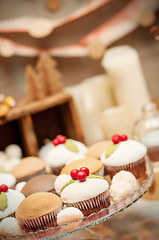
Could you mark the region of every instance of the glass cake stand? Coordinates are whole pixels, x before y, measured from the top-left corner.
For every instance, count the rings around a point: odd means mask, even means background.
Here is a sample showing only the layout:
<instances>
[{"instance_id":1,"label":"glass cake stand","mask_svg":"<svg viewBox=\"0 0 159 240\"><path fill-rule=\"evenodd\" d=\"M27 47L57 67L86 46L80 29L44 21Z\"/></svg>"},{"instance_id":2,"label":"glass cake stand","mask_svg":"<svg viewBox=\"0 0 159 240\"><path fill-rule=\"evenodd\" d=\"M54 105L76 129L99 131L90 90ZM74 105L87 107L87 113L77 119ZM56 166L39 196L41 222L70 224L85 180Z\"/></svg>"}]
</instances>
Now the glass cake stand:
<instances>
[{"instance_id":1,"label":"glass cake stand","mask_svg":"<svg viewBox=\"0 0 159 240\"><path fill-rule=\"evenodd\" d=\"M129 195L128 194L125 198L114 204L111 204L107 209L105 208L102 209L98 212L93 213L90 215L79 220L73 221L66 224L55 227L51 227L46 229L40 230L33 232L26 232L25 234L13 235L4 236L0 235L0 239L29 239L27 240L34 239L52 239L59 238L63 236L83 230L105 221L118 214L126 209L130 206L132 205L144 195L149 189L153 181L153 166L151 162L147 159L146 160L146 177L140 181L140 187Z\"/></svg>"}]
</instances>

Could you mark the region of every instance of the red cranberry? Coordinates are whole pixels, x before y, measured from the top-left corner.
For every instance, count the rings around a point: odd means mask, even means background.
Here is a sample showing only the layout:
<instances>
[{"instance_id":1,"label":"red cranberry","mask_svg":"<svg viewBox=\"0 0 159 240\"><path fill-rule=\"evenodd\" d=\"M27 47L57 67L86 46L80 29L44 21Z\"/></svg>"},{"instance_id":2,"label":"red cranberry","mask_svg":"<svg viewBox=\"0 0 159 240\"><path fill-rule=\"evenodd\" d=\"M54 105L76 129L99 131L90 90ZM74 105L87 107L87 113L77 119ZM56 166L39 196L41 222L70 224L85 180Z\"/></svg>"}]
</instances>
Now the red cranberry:
<instances>
[{"instance_id":1,"label":"red cranberry","mask_svg":"<svg viewBox=\"0 0 159 240\"><path fill-rule=\"evenodd\" d=\"M122 135L120 136L121 140L122 141L126 141L128 139L127 135Z\"/></svg>"},{"instance_id":2,"label":"red cranberry","mask_svg":"<svg viewBox=\"0 0 159 240\"><path fill-rule=\"evenodd\" d=\"M121 140L121 139L120 135L116 134L114 136L113 134L112 140L114 144L116 144L120 142Z\"/></svg>"},{"instance_id":3,"label":"red cranberry","mask_svg":"<svg viewBox=\"0 0 159 240\"><path fill-rule=\"evenodd\" d=\"M86 173L88 177L89 173L89 169L86 167L81 167L79 171L82 171Z\"/></svg>"},{"instance_id":4,"label":"red cranberry","mask_svg":"<svg viewBox=\"0 0 159 240\"><path fill-rule=\"evenodd\" d=\"M4 184L3 184L1 185L0 186L0 192L7 192L8 190L8 186Z\"/></svg>"},{"instance_id":5,"label":"red cranberry","mask_svg":"<svg viewBox=\"0 0 159 240\"><path fill-rule=\"evenodd\" d=\"M53 145L56 146L60 144L60 141L56 138L52 140Z\"/></svg>"},{"instance_id":6,"label":"red cranberry","mask_svg":"<svg viewBox=\"0 0 159 240\"><path fill-rule=\"evenodd\" d=\"M70 174L73 180L74 178L74 180L77 179L77 175L79 171L77 170L79 169L73 169L70 173Z\"/></svg>"},{"instance_id":7,"label":"red cranberry","mask_svg":"<svg viewBox=\"0 0 159 240\"><path fill-rule=\"evenodd\" d=\"M79 171L77 174L77 179L81 182L85 181L87 176L87 174L83 171Z\"/></svg>"},{"instance_id":8,"label":"red cranberry","mask_svg":"<svg viewBox=\"0 0 159 240\"><path fill-rule=\"evenodd\" d=\"M56 138L56 140L57 138L62 145L63 142L64 144L67 138L65 136L61 135L57 135Z\"/></svg>"}]
</instances>

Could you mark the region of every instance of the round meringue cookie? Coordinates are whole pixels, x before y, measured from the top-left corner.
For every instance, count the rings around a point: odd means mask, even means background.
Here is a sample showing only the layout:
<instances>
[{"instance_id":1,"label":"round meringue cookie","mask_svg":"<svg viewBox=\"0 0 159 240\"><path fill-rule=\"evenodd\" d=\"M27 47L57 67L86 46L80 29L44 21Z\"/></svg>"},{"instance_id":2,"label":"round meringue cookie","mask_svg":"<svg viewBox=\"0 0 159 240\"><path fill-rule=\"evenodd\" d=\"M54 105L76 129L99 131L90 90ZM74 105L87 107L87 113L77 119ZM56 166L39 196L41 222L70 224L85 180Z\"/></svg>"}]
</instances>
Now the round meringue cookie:
<instances>
[{"instance_id":1,"label":"round meringue cookie","mask_svg":"<svg viewBox=\"0 0 159 240\"><path fill-rule=\"evenodd\" d=\"M25 196L21 193L17 191L10 189L6 192L5 193L7 197L7 206L4 210L0 210L0 220L6 217L10 216L14 216L15 212L17 209L19 205L25 198Z\"/></svg>"},{"instance_id":2,"label":"round meringue cookie","mask_svg":"<svg viewBox=\"0 0 159 240\"><path fill-rule=\"evenodd\" d=\"M136 178L139 178L144 176L146 171L145 157L147 152L147 148L141 143L134 140L128 140L120 142L117 146L117 144L112 144L113 147L118 147L108 156L106 156L107 152L109 149L108 148L102 153L100 161L104 164L106 174L110 175L112 177L111 178L118 172L122 170L130 171L134 174Z\"/></svg>"},{"instance_id":3,"label":"round meringue cookie","mask_svg":"<svg viewBox=\"0 0 159 240\"><path fill-rule=\"evenodd\" d=\"M18 158L22 158L22 151L20 147L21 146L19 146L16 144L12 144L8 145L5 149L5 152L9 158L14 158L12 157Z\"/></svg>"},{"instance_id":4,"label":"round meringue cookie","mask_svg":"<svg viewBox=\"0 0 159 240\"><path fill-rule=\"evenodd\" d=\"M139 188L139 184L135 177L131 172L122 170L121 171L117 173L117 174L113 176L112 181L110 187L110 195L114 202L117 202L123 199L127 196L131 194L131 193Z\"/></svg>"},{"instance_id":5,"label":"round meringue cookie","mask_svg":"<svg viewBox=\"0 0 159 240\"><path fill-rule=\"evenodd\" d=\"M23 234L23 231L18 222L16 218L12 217L6 217L8 218L4 218L0 223L0 235L12 235Z\"/></svg>"},{"instance_id":6,"label":"round meringue cookie","mask_svg":"<svg viewBox=\"0 0 159 240\"><path fill-rule=\"evenodd\" d=\"M16 179L14 175L13 174L2 171L0 171L0 185L4 184L8 186L8 188L10 188L14 187L14 186L16 183Z\"/></svg>"},{"instance_id":7,"label":"round meringue cookie","mask_svg":"<svg viewBox=\"0 0 159 240\"><path fill-rule=\"evenodd\" d=\"M47 156L46 157L46 161L50 167L51 167L54 174L58 175L63 167L64 167L71 158L76 156L80 154L80 155L84 155L87 150L87 147L82 143L78 141L70 139L65 140L68 141L70 141L75 147L77 151L72 150L68 148L67 148L65 143L61 144L58 145L48 152Z\"/></svg>"},{"instance_id":8,"label":"round meringue cookie","mask_svg":"<svg viewBox=\"0 0 159 240\"><path fill-rule=\"evenodd\" d=\"M67 223L81 219L83 217L83 213L77 208L73 207L66 207L57 214L57 223L58 225L67 224Z\"/></svg>"}]
</instances>

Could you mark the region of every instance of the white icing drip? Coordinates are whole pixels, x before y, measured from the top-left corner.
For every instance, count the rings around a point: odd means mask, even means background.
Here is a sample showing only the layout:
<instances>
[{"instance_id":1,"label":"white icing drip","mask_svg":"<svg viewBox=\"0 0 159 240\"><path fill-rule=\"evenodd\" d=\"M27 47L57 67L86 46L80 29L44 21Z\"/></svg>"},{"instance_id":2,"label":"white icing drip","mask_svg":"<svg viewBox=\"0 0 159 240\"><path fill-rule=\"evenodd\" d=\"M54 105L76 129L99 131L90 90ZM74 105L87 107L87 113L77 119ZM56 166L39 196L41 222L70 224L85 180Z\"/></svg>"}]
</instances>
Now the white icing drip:
<instances>
[{"instance_id":1,"label":"white icing drip","mask_svg":"<svg viewBox=\"0 0 159 240\"><path fill-rule=\"evenodd\" d=\"M76 181L75 182L70 184L66 187L65 187L61 193L61 197L65 203L72 203L82 201L94 197L103 192L107 190L109 186L107 181L103 179L97 178L87 178L86 181L82 182Z\"/></svg>"},{"instance_id":2,"label":"white icing drip","mask_svg":"<svg viewBox=\"0 0 159 240\"><path fill-rule=\"evenodd\" d=\"M2 212L0 209L0 218L2 218L6 217L11 214L15 212L19 205L25 198L25 196L21 193L17 191L10 189L9 188L8 192L6 192L8 204L7 208L5 208Z\"/></svg>"},{"instance_id":3,"label":"white icing drip","mask_svg":"<svg viewBox=\"0 0 159 240\"><path fill-rule=\"evenodd\" d=\"M141 143L134 140L129 140L121 142L117 148L109 157L105 158L105 155L106 151L103 152L101 156L101 160L104 165L109 166L120 166L125 165L130 163L135 162L144 157L147 152L147 148Z\"/></svg>"},{"instance_id":4,"label":"white icing drip","mask_svg":"<svg viewBox=\"0 0 159 240\"><path fill-rule=\"evenodd\" d=\"M15 176L9 173L0 173L0 185L4 184L8 186L9 188L14 186L16 182L16 178L14 177Z\"/></svg>"}]
</instances>

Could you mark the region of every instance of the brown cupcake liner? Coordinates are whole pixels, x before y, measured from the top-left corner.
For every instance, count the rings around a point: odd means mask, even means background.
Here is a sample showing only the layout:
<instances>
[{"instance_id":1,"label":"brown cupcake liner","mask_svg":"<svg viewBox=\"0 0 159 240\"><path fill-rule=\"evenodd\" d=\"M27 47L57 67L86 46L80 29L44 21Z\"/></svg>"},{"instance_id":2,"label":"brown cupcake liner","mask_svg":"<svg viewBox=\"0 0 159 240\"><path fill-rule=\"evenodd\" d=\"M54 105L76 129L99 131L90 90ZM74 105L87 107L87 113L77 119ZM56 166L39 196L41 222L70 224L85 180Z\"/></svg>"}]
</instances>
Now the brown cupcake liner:
<instances>
[{"instance_id":1,"label":"brown cupcake liner","mask_svg":"<svg viewBox=\"0 0 159 240\"><path fill-rule=\"evenodd\" d=\"M108 190L106 190L106 191L98 195L87 200L80 201L80 202L71 203L67 203L65 204L69 207L75 207L79 209L83 212L84 216L87 216L94 212L98 212L99 211L103 208L107 208L110 204L109 193L108 195Z\"/></svg>"},{"instance_id":2,"label":"brown cupcake liner","mask_svg":"<svg viewBox=\"0 0 159 240\"><path fill-rule=\"evenodd\" d=\"M16 212L12 213L4 217L0 218L0 222L5 218L11 217L15 217L15 213Z\"/></svg>"},{"instance_id":3,"label":"brown cupcake liner","mask_svg":"<svg viewBox=\"0 0 159 240\"><path fill-rule=\"evenodd\" d=\"M47 214L38 218L33 219L29 220L20 220L18 219L19 222L22 228L26 230L32 230L34 231L38 229L44 229L48 227L48 226L52 227L56 227L57 225L56 218L57 220L57 215L62 208L62 206L60 207L56 210L53 212Z\"/></svg>"},{"instance_id":4,"label":"brown cupcake liner","mask_svg":"<svg viewBox=\"0 0 159 240\"><path fill-rule=\"evenodd\" d=\"M150 160L150 161L155 162L159 161L159 147L148 147L147 154L147 155Z\"/></svg>"},{"instance_id":5,"label":"brown cupcake liner","mask_svg":"<svg viewBox=\"0 0 159 240\"><path fill-rule=\"evenodd\" d=\"M137 161L136 162L125 165L119 166L105 166L105 173L103 174L108 175L106 174L110 175L111 178L118 172L122 170L129 171L138 179L139 178L145 176L146 172L146 167L145 158L142 158Z\"/></svg>"}]
</instances>

